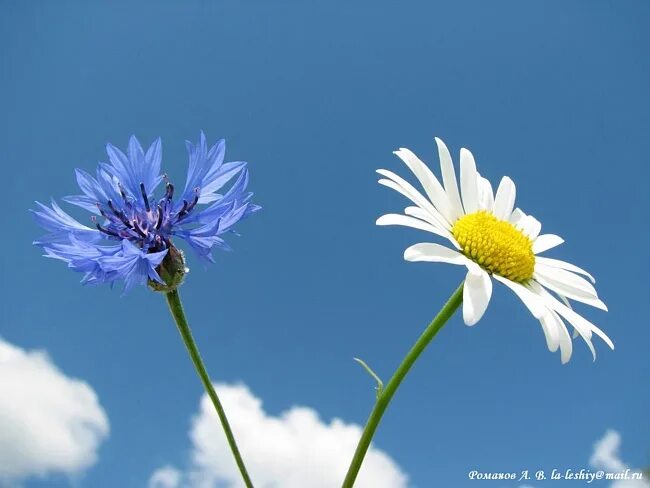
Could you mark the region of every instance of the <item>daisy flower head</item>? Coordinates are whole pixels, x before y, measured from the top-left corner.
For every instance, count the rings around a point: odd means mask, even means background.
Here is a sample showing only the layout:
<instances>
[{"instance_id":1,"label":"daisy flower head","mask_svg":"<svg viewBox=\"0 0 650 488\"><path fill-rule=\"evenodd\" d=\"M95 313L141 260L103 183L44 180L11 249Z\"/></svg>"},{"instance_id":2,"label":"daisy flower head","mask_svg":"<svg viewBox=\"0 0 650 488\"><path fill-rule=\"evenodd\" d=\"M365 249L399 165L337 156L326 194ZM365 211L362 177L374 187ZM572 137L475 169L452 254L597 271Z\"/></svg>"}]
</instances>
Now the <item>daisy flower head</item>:
<instances>
[{"instance_id":1,"label":"daisy flower head","mask_svg":"<svg viewBox=\"0 0 650 488\"><path fill-rule=\"evenodd\" d=\"M489 181L478 173L472 152L463 148L460 152L460 178L457 179L450 152L442 140L436 138L440 162L441 182L434 174L412 151L402 148L395 152L415 176L424 190L424 194L395 173L382 169L377 171L382 177L379 183L400 193L415 205L406 208L403 214L388 214L377 219L377 225L401 225L429 232L450 241L451 247L429 242L416 244L405 250L404 257L406 261L439 262L465 266L467 270L463 291L463 320L468 325L475 325L483 315L490 301L494 279L514 292L541 325L550 351L560 350L562 363L568 362L572 353L572 339L566 324L571 324L575 334L582 337L590 349L595 360L596 355L592 340L593 333L597 335L613 350L614 345L606 334L572 309L568 300L574 300L606 311L608 307L599 299L593 284L596 280L588 273L573 264L539 255L564 242L558 235L541 233L541 223L515 206L516 186L508 176L503 177L495 193Z\"/></svg>"},{"instance_id":2,"label":"daisy flower head","mask_svg":"<svg viewBox=\"0 0 650 488\"><path fill-rule=\"evenodd\" d=\"M181 192L161 172L162 153L161 140L157 138L146 151L134 135L130 138L126 152L109 143L106 147L109 162L99 163L95 177L80 169L76 169L76 178L82 194L62 198L67 202L90 212L92 225L84 225L67 213L53 199L50 206L35 202L38 208L32 211L36 221L49 233L33 243L43 248L46 256L66 262L72 270L83 273L82 283L89 284L124 282L126 291L135 285L149 283L155 290L166 291L179 285L186 270L182 253L174 244L174 238L185 240L201 259L213 262L212 249L230 249L223 238L237 222L261 208L251 202L252 194L246 190L249 178L246 162L224 162L225 141L221 140L209 148L202 132L197 143L186 142L189 158L189 167L185 184ZM234 182L223 194L218 191L236 177ZM155 192L162 182L165 190L156 197Z\"/></svg>"}]
</instances>

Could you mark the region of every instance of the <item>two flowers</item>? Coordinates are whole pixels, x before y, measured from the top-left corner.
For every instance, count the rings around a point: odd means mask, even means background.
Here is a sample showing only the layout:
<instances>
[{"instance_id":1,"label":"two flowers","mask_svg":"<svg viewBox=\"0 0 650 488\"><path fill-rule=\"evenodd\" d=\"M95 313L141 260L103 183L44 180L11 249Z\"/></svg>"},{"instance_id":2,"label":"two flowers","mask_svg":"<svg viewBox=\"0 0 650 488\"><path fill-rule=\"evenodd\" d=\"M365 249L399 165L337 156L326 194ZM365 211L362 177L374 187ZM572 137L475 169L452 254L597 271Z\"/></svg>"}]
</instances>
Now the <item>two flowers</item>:
<instances>
[{"instance_id":1,"label":"two flowers","mask_svg":"<svg viewBox=\"0 0 650 488\"><path fill-rule=\"evenodd\" d=\"M76 170L77 182L83 194L64 197L65 201L91 212L92 226L81 224L52 201L50 207L37 202L36 221L50 233L36 242L49 257L65 261L71 269L83 273L82 283L93 284L123 281L127 290L136 284L150 283L168 287L160 272L170 279L169 268L175 263L171 256L177 254L173 239L183 239L201 260L212 261L212 249L230 249L222 236L233 231L235 224L262 208L251 202L253 194L247 191L249 173L245 162L224 162L225 141L221 140L209 148L202 132L197 143L186 142L190 165L186 181L181 192L161 173L162 147L159 138L145 151L135 137L131 137L125 153L111 144L107 145L108 163L100 163L95 177L80 169ZM595 357L595 350L591 340L594 332L613 348L611 341L601 330L571 309L569 299L607 310L593 286L594 280L590 274L573 264L539 255L564 242L558 235L541 233L541 223L515 206L516 186L510 178L504 176L495 193L489 181L478 174L472 152L461 148L459 186L450 152L442 141L436 138L442 181L410 150L402 148L395 152L417 178L427 197L400 176L388 170L377 170L382 177L378 182L400 193L413 203L400 214L388 214L378 219L377 225L403 225L426 231L448 240L451 248L435 243L422 243L409 247L403 255L407 261L443 262L467 267L463 297L463 317L466 325L475 325L483 315L491 298L493 279L511 289L540 323L551 351L560 350L562 363L568 362L572 353L572 342L566 322L582 337ZM225 194L217 193L232 179L236 179ZM165 190L159 199L153 196L161 183ZM184 270L171 269L179 275Z\"/></svg>"},{"instance_id":2,"label":"two flowers","mask_svg":"<svg viewBox=\"0 0 650 488\"><path fill-rule=\"evenodd\" d=\"M223 237L241 220L260 210L247 190L249 177L246 162L224 162L225 146L223 139L209 148L203 132L196 144L188 142L189 166L185 185L180 192L161 172L162 150L159 138L145 151L135 136L130 139L126 152L107 144L108 163L100 163L95 177L77 168L77 181L83 194L63 198L67 202L91 212L92 226L83 225L53 202L48 206L38 203L33 216L49 233L35 243L44 249L45 256L64 261L72 270L83 273L82 283L92 284L124 282L125 291L140 283L164 293L171 312L199 376L215 408L246 487L253 486L225 414L191 334L177 290L186 272L184 255L175 245L183 239L201 260L212 261L212 249L230 249ZM441 181L412 151L402 148L395 152L419 181L424 194L400 176L388 170L379 170L379 183L404 195L412 204L401 214L387 214L377 219L377 225L400 225L426 231L448 241L451 247L431 242L414 244L403 253L407 261L442 262L466 267L465 279L413 346L386 385L363 361L359 361L378 382L377 397L342 486L352 488L372 438L393 395L421 353L462 303L464 323L474 325L482 318L492 297L494 279L514 292L541 325L550 351L559 351L562 363L570 361L573 345L568 325L586 342L595 360L594 333L613 349L613 343L604 332L572 309L569 299L606 310L595 289L593 276L575 265L539 255L564 242L558 235L541 233L541 222L515 206L516 188L511 178L503 177L495 192L490 182L478 173L472 153L465 148L460 151L460 174L458 179L449 150L440 139L436 139L440 161ZM163 183L164 189L157 198L155 191Z\"/></svg>"}]
</instances>

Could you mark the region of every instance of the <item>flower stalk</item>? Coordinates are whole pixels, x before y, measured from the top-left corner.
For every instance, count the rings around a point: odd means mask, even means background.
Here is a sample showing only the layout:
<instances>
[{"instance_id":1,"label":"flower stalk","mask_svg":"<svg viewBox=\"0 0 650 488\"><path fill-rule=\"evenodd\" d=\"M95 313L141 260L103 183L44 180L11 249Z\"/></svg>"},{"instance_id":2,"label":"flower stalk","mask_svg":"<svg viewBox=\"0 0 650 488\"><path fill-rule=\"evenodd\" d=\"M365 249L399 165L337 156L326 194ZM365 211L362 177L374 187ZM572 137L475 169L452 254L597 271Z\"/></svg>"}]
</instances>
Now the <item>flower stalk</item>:
<instances>
[{"instance_id":1,"label":"flower stalk","mask_svg":"<svg viewBox=\"0 0 650 488\"><path fill-rule=\"evenodd\" d=\"M247 488L253 488L253 484L247 471L232 431L224 409L215 390L202 360L197 346L194 340L188 323L186 319L177 288L165 293L165 295L169 308L172 315L195 368L207 393L211 400L217 413L231 450L243 480Z\"/></svg>"},{"instance_id":2,"label":"flower stalk","mask_svg":"<svg viewBox=\"0 0 650 488\"><path fill-rule=\"evenodd\" d=\"M342 488L352 488L355 482L367 451L383 415L400 385L418 358L432 340L460 306L463 300L464 281L451 296L440 311L427 327L404 358L387 384L378 392L375 404L367 421L345 478Z\"/></svg>"}]
</instances>

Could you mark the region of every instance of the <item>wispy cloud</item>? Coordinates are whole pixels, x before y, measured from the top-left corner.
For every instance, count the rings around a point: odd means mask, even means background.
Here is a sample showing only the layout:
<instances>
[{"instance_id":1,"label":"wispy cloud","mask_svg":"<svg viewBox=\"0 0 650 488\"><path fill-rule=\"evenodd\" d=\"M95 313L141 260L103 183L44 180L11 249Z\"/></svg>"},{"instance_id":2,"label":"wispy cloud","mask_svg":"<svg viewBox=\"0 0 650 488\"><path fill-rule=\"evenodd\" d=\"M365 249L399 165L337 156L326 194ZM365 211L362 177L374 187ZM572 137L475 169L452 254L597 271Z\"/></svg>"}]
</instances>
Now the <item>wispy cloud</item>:
<instances>
[{"instance_id":1,"label":"wispy cloud","mask_svg":"<svg viewBox=\"0 0 650 488\"><path fill-rule=\"evenodd\" d=\"M589 462L594 467L611 471L620 471L627 468L620 458L619 450L621 442L621 436L617 431L609 429L604 436L595 443L593 452Z\"/></svg>"},{"instance_id":2,"label":"wispy cloud","mask_svg":"<svg viewBox=\"0 0 650 488\"><path fill-rule=\"evenodd\" d=\"M45 476L51 473L61 473L69 475L78 475L96 462L98 447L109 432L109 423L93 389L85 382L67 376L58 369L44 351L27 351L0 339L0 382L3 392L0 396L0 483L12 483L31 476Z\"/></svg>"},{"instance_id":3,"label":"wispy cloud","mask_svg":"<svg viewBox=\"0 0 650 488\"><path fill-rule=\"evenodd\" d=\"M245 385L216 384L251 475L258 486L280 486L284 488L329 488L341 484L361 432L361 427L335 419L328 423L322 421L316 411L307 407L295 406L277 416L270 415L263 410L261 400L253 395ZM241 487L240 477L209 399L205 394L200 403L199 412L194 416L190 433L192 447L190 467L182 471L168 466L156 471L150 479L150 488L213 488L217 487L236 488ZM406 488L407 476L385 452L373 447L368 452L356 486L360 488Z\"/></svg>"},{"instance_id":4,"label":"wispy cloud","mask_svg":"<svg viewBox=\"0 0 650 488\"><path fill-rule=\"evenodd\" d=\"M603 470L607 472L622 472L629 468L627 464L621 460L620 449L622 441L620 433L611 429L605 433L605 435L594 444L593 452L589 462L592 467ZM610 486L610 488L650 488L650 483L646 480L616 480Z\"/></svg>"},{"instance_id":5,"label":"wispy cloud","mask_svg":"<svg viewBox=\"0 0 650 488\"><path fill-rule=\"evenodd\" d=\"M167 465L156 470L149 479L148 488L177 488L180 486L182 474L179 470L171 466Z\"/></svg>"}]
</instances>

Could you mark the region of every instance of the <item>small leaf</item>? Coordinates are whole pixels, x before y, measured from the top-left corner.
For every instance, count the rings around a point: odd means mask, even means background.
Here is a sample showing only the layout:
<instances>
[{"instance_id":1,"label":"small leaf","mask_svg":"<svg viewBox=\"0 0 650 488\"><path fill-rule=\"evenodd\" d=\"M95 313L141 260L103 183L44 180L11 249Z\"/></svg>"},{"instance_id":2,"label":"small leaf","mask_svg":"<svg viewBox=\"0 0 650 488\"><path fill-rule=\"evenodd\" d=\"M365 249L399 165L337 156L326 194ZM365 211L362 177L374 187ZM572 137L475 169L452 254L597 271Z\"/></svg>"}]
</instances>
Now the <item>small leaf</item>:
<instances>
[{"instance_id":1,"label":"small leaf","mask_svg":"<svg viewBox=\"0 0 650 488\"><path fill-rule=\"evenodd\" d=\"M377 382L377 386L375 387L376 391L376 396L378 399L383 390L384 385L383 382L377 374L361 359L356 357L352 358L363 367L373 378Z\"/></svg>"}]
</instances>

